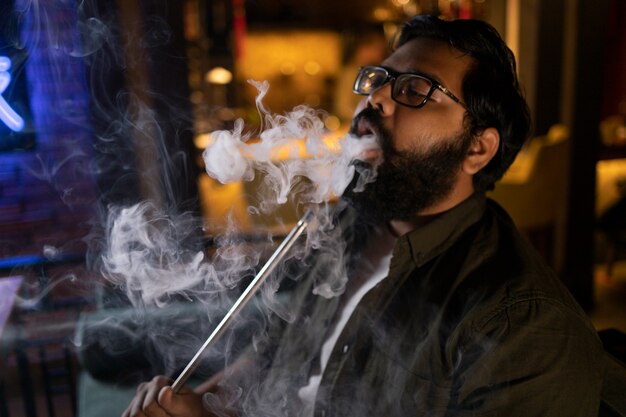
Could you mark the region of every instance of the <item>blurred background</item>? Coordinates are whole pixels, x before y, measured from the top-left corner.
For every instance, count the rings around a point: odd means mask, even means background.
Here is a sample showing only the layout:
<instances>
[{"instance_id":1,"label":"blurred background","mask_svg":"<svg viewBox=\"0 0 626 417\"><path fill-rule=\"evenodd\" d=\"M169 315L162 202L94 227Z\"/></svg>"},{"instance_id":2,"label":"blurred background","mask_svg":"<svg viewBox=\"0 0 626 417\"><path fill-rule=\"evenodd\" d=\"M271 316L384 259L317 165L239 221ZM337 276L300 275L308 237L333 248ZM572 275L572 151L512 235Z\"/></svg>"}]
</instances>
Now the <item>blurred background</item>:
<instances>
[{"instance_id":1,"label":"blurred background","mask_svg":"<svg viewBox=\"0 0 626 417\"><path fill-rule=\"evenodd\" d=\"M356 69L363 65L379 63L387 54L398 26L415 14L434 14L446 19L480 18L494 25L517 56L519 73L533 117L533 136L511 169L490 195L506 208L525 235L552 266L600 329L614 328L626 331L626 23L626 2L619 0L334 0L49 0L3 0L0 4L0 278L0 416L111 416L111 410L95 405L128 396L128 387L111 378L103 365L86 364L84 324L107 309L113 289L98 274L98 255L103 248L108 209L148 200L169 214L191 213L199 219L195 242L210 254L219 235L233 222L239 226L241 239L265 251L273 242L257 238L270 230L279 238L297 219L297 210L287 206L274 215L260 215L247 209L261 180L224 185L206 176L201 157L212 131L231 128L241 118L253 139L261 123L255 100L257 91L247 80L267 80L271 86L263 105L279 115L303 103L320 110L329 139L346 133L358 97L350 92Z\"/></svg>"}]
</instances>

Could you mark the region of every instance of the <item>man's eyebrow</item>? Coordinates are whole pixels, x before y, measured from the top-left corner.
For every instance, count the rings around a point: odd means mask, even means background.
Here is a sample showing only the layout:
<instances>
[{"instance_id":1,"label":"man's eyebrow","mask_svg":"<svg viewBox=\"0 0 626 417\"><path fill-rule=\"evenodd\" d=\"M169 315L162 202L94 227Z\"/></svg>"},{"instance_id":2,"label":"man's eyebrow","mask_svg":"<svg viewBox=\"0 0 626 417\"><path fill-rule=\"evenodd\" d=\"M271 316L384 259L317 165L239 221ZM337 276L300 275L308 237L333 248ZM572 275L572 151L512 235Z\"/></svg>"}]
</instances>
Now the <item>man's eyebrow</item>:
<instances>
[{"instance_id":1,"label":"man's eyebrow","mask_svg":"<svg viewBox=\"0 0 626 417\"><path fill-rule=\"evenodd\" d=\"M422 76L431 79L441 85L446 87L446 84L436 75L432 73L425 71L417 69L409 69L405 71L399 71L391 67L382 65L384 66L381 67L385 68L393 73L412 74Z\"/></svg>"},{"instance_id":2,"label":"man's eyebrow","mask_svg":"<svg viewBox=\"0 0 626 417\"><path fill-rule=\"evenodd\" d=\"M427 78L431 79L441 85L443 86L447 85L436 75L425 71L418 70L414 70L410 73L417 75L423 76Z\"/></svg>"}]
</instances>

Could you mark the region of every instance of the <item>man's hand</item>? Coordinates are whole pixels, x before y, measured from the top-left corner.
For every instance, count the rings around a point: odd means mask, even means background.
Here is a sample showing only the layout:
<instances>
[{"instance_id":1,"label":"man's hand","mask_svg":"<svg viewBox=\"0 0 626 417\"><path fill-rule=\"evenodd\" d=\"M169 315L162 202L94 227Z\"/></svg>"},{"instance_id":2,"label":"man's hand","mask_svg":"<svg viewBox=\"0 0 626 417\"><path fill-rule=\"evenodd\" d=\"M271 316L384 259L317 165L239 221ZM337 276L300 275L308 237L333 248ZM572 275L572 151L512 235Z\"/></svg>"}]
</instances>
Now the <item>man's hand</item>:
<instances>
[{"instance_id":1,"label":"man's hand","mask_svg":"<svg viewBox=\"0 0 626 417\"><path fill-rule=\"evenodd\" d=\"M170 387L172 380L163 376L156 376L149 382L139 385L135 396L128 407L122 415L122 417L209 417L212 415L205 410L202 404L202 394L198 394L191 390L188 386L184 386L177 395L175 394Z\"/></svg>"}]
</instances>

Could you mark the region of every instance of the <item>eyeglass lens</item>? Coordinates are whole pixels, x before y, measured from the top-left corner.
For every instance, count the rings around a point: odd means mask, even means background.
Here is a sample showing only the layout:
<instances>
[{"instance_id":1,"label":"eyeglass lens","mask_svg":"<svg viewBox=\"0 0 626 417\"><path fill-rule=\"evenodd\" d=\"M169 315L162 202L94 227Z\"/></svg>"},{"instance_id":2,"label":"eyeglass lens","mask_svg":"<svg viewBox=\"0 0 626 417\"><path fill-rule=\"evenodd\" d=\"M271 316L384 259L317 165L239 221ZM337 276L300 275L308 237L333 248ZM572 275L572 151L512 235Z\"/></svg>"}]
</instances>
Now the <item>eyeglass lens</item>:
<instances>
[{"instance_id":1,"label":"eyeglass lens","mask_svg":"<svg viewBox=\"0 0 626 417\"><path fill-rule=\"evenodd\" d=\"M430 93L432 88L432 85L429 80L421 77L408 75L401 75L396 80L393 87L392 95L395 100L411 106L417 106L422 105Z\"/></svg>"},{"instance_id":2,"label":"eyeglass lens","mask_svg":"<svg viewBox=\"0 0 626 417\"><path fill-rule=\"evenodd\" d=\"M392 98L401 103L411 106L418 106L423 105L432 88L432 83L427 79L416 75L406 74L402 74L397 77L393 83ZM389 80L388 72L382 68L368 67L362 69L358 76L355 87L355 91L360 94L368 95L381 86Z\"/></svg>"},{"instance_id":3,"label":"eyeglass lens","mask_svg":"<svg viewBox=\"0 0 626 417\"><path fill-rule=\"evenodd\" d=\"M387 72L382 69L372 68L364 68L359 75L356 88L355 89L361 94L370 94L376 89L383 85L387 80Z\"/></svg>"}]
</instances>

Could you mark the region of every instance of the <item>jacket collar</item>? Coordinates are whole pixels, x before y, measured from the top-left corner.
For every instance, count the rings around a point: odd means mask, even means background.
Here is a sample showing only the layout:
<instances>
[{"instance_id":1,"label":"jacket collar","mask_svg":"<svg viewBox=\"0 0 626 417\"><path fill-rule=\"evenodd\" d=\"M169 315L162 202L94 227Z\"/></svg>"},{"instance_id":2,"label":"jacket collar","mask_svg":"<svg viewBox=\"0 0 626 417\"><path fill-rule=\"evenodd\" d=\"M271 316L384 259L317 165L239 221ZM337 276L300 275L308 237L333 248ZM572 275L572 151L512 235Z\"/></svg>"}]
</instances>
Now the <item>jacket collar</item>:
<instances>
[{"instance_id":1,"label":"jacket collar","mask_svg":"<svg viewBox=\"0 0 626 417\"><path fill-rule=\"evenodd\" d=\"M410 254L412 260L418 268L446 250L471 226L477 222L483 215L486 205L486 194L477 192L453 208L438 215L428 222L409 233L399 238L394 253L394 259L397 255L402 258L402 254Z\"/></svg>"}]
</instances>

